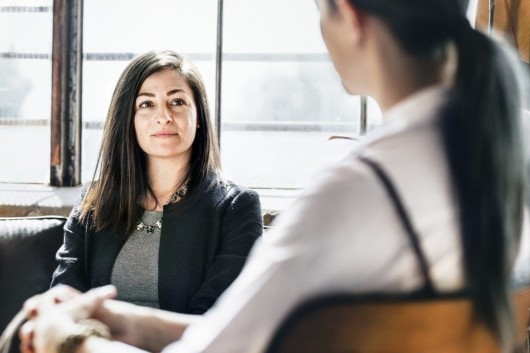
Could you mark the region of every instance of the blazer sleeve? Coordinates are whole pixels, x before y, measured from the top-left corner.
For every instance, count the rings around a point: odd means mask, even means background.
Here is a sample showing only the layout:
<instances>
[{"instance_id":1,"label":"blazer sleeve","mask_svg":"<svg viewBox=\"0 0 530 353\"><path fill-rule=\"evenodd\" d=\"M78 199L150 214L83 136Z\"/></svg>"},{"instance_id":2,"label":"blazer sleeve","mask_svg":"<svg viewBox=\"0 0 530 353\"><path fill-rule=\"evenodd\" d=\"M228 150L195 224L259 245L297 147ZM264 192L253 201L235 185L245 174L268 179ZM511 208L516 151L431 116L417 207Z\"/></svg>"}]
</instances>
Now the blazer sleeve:
<instances>
[{"instance_id":1,"label":"blazer sleeve","mask_svg":"<svg viewBox=\"0 0 530 353\"><path fill-rule=\"evenodd\" d=\"M53 274L52 278L51 287L61 284L69 285L83 292L89 289L85 269L85 257L86 225L80 222L79 217L79 206L86 190L86 185L83 190L80 198L72 210L64 226L64 238L63 243L56 254L56 259L58 265Z\"/></svg>"},{"instance_id":2,"label":"blazer sleeve","mask_svg":"<svg viewBox=\"0 0 530 353\"><path fill-rule=\"evenodd\" d=\"M192 298L189 305L189 312L195 314L201 314L205 312L214 304L217 299L236 278L242 270L249 253L255 241L263 234L263 221L259 196L255 191L247 189L238 189L240 190L227 205L222 216L220 233L221 243L213 261L208 268L204 282L198 291Z\"/></svg>"}]
</instances>

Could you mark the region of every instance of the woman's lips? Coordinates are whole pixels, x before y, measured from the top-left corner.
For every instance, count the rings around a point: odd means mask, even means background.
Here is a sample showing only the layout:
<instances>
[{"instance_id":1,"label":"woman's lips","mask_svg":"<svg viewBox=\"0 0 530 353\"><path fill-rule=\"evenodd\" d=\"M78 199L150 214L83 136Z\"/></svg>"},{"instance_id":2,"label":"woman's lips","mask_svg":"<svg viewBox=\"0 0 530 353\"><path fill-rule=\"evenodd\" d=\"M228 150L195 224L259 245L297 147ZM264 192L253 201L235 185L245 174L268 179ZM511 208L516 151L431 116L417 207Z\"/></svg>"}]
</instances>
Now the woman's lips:
<instances>
[{"instance_id":1,"label":"woman's lips","mask_svg":"<svg viewBox=\"0 0 530 353\"><path fill-rule=\"evenodd\" d=\"M171 132L167 132L163 131L165 132L157 132L152 135L154 137L166 138L171 137L178 135L177 133Z\"/></svg>"}]
</instances>

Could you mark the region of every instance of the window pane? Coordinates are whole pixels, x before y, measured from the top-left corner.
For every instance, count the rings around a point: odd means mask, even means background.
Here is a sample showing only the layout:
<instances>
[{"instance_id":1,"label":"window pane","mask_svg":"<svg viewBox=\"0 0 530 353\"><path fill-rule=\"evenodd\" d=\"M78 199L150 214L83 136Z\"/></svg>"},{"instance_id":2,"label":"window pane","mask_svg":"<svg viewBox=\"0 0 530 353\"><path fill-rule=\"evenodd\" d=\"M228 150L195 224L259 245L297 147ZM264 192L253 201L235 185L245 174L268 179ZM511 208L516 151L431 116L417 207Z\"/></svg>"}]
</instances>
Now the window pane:
<instances>
[{"instance_id":1,"label":"window pane","mask_svg":"<svg viewBox=\"0 0 530 353\"><path fill-rule=\"evenodd\" d=\"M238 62L232 63L228 62L224 64L223 99L223 113L222 152L224 167L228 177L244 184L255 187L290 188L300 188L306 186L311 177L320 169L344 156L352 147L352 142L328 140L331 135L352 136L358 133L359 99L348 96L344 91L330 63L286 62L263 62L253 63ZM238 71L246 72L246 75L239 75Z\"/></svg>"},{"instance_id":2,"label":"window pane","mask_svg":"<svg viewBox=\"0 0 530 353\"><path fill-rule=\"evenodd\" d=\"M33 125L10 125L9 121L4 120L0 122L0 160L2 165L0 169L0 181L5 182L28 183L49 183L50 158L50 129L48 123L42 125L40 121Z\"/></svg>"},{"instance_id":3,"label":"window pane","mask_svg":"<svg viewBox=\"0 0 530 353\"><path fill-rule=\"evenodd\" d=\"M327 140L332 135L353 136L359 133L359 99L346 94L329 58L319 30L319 14L314 2L305 0L229 0L225 2L224 35L224 53L222 93L222 116L223 126L221 150L225 171L229 178L253 187L270 187L303 188L318 170L344 157L353 148L354 142L343 140Z\"/></svg>"},{"instance_id":4,"label":"window pane","mask_svg":"<svg viewBox=\"0 0 530 353\"><path fill-rule=\"evenodd\" d=\"M1 1L0 4L0 81L0 161L3 165L0 169L0 181L5 182L47 183L49 179L50 142L51 86L52 1Z\"/></svg>"},{"instance_id":5,"label":"window pane","mask_svg":"<svg viewBox=\"0 0 530 353\"><path fill-rule=\"evenodd\" d=\"M148 1L138 0L93 0L84 2L84 47L85 57L83 67L83 108L82 181L89 181L93 175L102 134L101 128L105 119L113 90L122 71L133 56L151 50L172 50L186 56L196 64L204 77L212 107L213 103L215 82L215 70L214 53L216 46L216 17L217 5L215 1L207 0L152 0ZM126 20L116 21L118 17Z\"/></svg>"}]
</instances>

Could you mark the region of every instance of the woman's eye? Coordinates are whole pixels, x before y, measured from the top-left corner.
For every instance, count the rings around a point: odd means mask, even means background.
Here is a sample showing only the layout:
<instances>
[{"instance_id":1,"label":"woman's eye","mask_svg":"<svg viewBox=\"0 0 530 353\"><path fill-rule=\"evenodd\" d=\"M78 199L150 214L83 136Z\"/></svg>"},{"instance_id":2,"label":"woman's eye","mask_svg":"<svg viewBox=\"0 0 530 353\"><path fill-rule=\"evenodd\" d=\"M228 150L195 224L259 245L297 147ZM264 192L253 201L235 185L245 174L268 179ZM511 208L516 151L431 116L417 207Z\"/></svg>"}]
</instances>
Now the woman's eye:
<instances>
[{"instance_id":1,"label":"woman's eye","mask_svg":"<svg viewBox=\"0 0 530 353\"><path fill-rule=\"evenodd\" d=\"M152 106L151 102L142 102L137 106L140 108L147 108Z\"/></svg>"},{"instance_id":2,"label":"woman's eye","mask_svg":"<svg viewBox=\"0 0 530 353\"><path fill-rule=\"evenodd\" d=\"M171 105L176 106L180 106L185 105L185 101L184 100L179 98L180 99L176 99L172 101L171 100Z\"/></svg>"}]
</instances>

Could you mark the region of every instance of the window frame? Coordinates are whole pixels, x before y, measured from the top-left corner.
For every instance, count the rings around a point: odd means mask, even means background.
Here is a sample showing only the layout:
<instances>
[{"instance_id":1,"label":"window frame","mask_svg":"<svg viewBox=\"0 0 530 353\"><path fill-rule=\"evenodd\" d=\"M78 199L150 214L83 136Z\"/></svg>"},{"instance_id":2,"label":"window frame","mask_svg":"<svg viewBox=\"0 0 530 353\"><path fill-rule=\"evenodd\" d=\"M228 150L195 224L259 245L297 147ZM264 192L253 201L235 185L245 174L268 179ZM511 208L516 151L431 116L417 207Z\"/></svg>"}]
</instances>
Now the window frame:
<instances>
[{"instance_id":1,"label":"window frame","mask_svg":"<svg viewBox=\"0 0 530 353\"><path fill-rule=\"evenodd\" d=\"M51 135L50 144L50 168L49 185L54 187L77 186L81 184L82 132L84 123L82 117L82 103L83 61L91 54L83 52L83 10L84 0L54 0L51 8L53 20L52 51L51 57L52 73L51 86L52 84L50 128ZM217 0L217 24L215 66L214 122L219 144L221 144L223 120L221 111L222 97L222 83L223 61L239 60L223 53L223 18L224 0ZM360 136L367 133L367 97L361 97L359 118ZM0 6L3 12L32 12L47 11L50 7L36 6ZM49 55L17 53L0 53L1 58L49 59ZM33 124L29 121L22 124ZM125 53L130 56L135 54Z\"/></svg>"}]
</instances>

